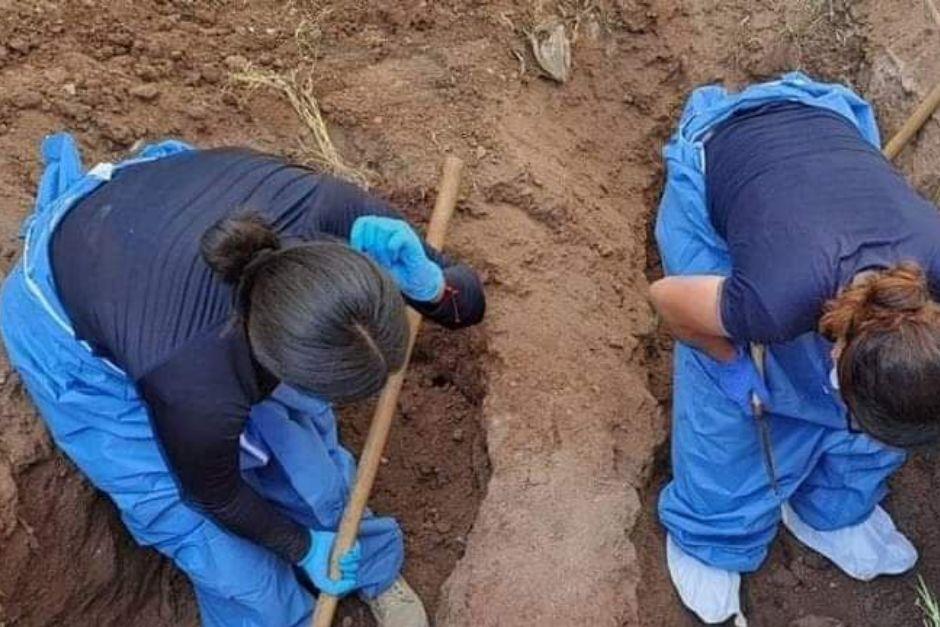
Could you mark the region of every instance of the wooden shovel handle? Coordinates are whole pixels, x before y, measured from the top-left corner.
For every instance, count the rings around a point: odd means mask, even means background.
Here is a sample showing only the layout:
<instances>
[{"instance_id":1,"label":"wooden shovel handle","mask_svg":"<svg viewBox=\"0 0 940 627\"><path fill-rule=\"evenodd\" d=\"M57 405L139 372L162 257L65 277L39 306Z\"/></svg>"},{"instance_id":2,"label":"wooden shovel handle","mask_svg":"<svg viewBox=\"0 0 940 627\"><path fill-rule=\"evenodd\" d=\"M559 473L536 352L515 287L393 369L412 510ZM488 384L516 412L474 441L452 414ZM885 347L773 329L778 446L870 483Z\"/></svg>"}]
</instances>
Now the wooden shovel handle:
<instances>
[{"instance_id":1,"label":"wooden shovel handle","mask_svg":"<svg viewBox=\"0 0 940 627\"><path fill-rule=\"evenodd\" d=\"M940 83L938 83L921 103L896 134L891 139L883 149L883 153L889 160L893 160L920 129L940 104Z\"/></svg>"},{"instance_id":2,"label":"wooden shovel handle","mask_svg":"<svg viewBox=\"0 0 940 627\"><path fill-rule=\"evenodd\" d=\"M390 376L379 397L369 432L360 458L355 485L344 513L333 548L330 574L334 579L340 576L338 559L355 544L362 518L375 480L396 411L398 399L410 358L421 322L421 315L410 307L407 313L410 331L405 363L402 369ZM430 219L426 240L434 249L442 250L448 226L455 209L462 166L461 160L449 155L445 161L436 203ZM338 602L337 597L320 593L313 619L313 627L330 627Z\"/></svg>"}]
</instances>

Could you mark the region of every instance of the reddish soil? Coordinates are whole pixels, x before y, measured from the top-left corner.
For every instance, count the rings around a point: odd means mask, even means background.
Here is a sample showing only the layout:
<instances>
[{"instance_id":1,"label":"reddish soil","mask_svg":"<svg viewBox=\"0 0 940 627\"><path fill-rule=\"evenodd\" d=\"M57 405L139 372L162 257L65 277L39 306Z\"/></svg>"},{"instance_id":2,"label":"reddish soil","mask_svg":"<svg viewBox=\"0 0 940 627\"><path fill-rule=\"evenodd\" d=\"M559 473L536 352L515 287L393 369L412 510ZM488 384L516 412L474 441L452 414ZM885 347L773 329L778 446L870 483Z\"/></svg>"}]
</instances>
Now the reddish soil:
<instances>
[{"instance_id":1,"label":"reddish soil","mask_svg":"<svg viewBox=\"0 0 940 627\"><path fill-rule=\"evenodd\" d=\"M922 0L811 1L559 0L316 1L312 0L99 2L0 0L0 270L6 270L19 252L16 228L28 210L38 177L37 148L42 135L64 127L76 133L90 162L117 158L137 140L178 136L200 145L245 144L303 159L305 130L283 99L263 89L252 93L228 80L246 61L261 69L309 74L338 148L348 163L369 171L373 186L419 219L427 214L443 153L457 153L468 165L448 248L483 270L491 306L485 328L453 335L426 328L421 338L373 505L400 518L406 531L407 574L442 626L682 625L686 620L665 574L661 533L653 515L654 497L668 473L669 346L646 302L646 287L658 270L648 230L662 184L660 150L690 89L709 80L737 85L799 67L826 78L850 83L875 102L888 135L939 75L938 32ZM198 622L188 583L165 561L132 545L113 512L54 450L15 377L3 366L0 382L0 625L192 625ZM854 584L782 535L764 569L748 583L755 624L785 626L807 614L827 615L848 625L916 625L910 577ZM918 572L940 589L940 546L930 494L940 479L934 460L917 458L899 475L888 508L923 553ZM573 42L572 80L561 86L540 78L523 32L550 18L562 20ZM940 125L933 121L898 163L927 196L939 194ZM343 437L355 449L365 434L372 410L366 405L342 412ZM364 607L352 601L344 606L344 626L370 624Z\"/></svg>"}]
</instances>

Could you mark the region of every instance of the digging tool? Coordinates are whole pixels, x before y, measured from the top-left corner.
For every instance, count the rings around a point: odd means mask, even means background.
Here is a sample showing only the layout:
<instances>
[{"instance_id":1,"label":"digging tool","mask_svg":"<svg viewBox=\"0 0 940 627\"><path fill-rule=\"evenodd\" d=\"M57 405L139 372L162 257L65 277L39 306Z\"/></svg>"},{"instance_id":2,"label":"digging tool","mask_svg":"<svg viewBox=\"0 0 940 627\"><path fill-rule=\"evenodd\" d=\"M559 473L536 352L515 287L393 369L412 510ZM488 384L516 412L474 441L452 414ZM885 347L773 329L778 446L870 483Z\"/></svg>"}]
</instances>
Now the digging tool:
<instances>
[{"instance_id":1,"label":"digging tool","mask_svg":"<svg viewBox=\"0 0 940 627\"><path fill-rule=\"evenodd\" d=\"M758 427L760 442L766 470L774 493L779 493L775 460L773 454L772 443L769 424L764 412L764 404L756 393L752 393L751 402L753 415ZM750 348L751 358L761 378L765 379L765 360L766 348L763 344L751 343Z\"/></svg>"},{"instance_id":2,"label":"digging tool","mask_svg":"<svg viewBox=\"0 0 940 627\"><path fill-rule=\"evenodd\" d=\"M883 149L883 153L889 160L893 160L920 129L940 105L940 82L938 82L926 98L922 101L909 118Z\"/></svg>"},{"instance_id":3,"label":"digging tool","mask_svg":"<svg viewBox=\"0 0 940 627\"><path fill-rule=\"evenodd\" d=\"M405 361L401 370L390 376L382 391L377 403L370 429L361 455L355 484L341 521L331 556L331 576L335 579L340 577L338 558L353 546L358 535L359 526L380 464L412 351L421 322L421 314L410 308L407 315L410 329ZM463 161L450 155L445 161L435 206L431 216L426 239L431 246L439 250L443 247L447 228L455 208ZM313 627L330 627L338 602L337 597L320 593L312 622Z\"/></svg>"},{"instance_id":4,"label":"digging tool","mask_svg":"<svg viewBox=\"0 0 940 627\"><path fill-rule=\"evenodd\" d=\"M916 134L940 105L940 82L938 82L927 96L918 106L901 128L884 147L883 153L887 159L893 160ZM751 400L754 417L757 422L762 451L767 472L774 492L778 492L778 485L769 424L764 413L764 405L755 393ZM766 348L763 344L751 343L750 348L751 358L761 377L765 377L765 362Z\"/></svg>"}]
</instances>

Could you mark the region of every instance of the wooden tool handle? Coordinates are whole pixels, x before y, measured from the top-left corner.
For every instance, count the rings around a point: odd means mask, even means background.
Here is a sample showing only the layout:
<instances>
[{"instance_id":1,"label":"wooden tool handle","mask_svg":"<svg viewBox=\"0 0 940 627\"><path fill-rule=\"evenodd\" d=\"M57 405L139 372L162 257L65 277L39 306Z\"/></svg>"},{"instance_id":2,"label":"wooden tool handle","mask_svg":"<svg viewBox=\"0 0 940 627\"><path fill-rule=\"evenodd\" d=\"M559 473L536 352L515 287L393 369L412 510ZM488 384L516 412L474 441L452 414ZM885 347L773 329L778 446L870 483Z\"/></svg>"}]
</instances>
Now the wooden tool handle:
<instances>
[{"instance_id":1,"label":"wooden tool handle","mask_svg":"<svg viewBox=\"0 0 940 627\"><path fill-rule=\"evenodd\" d=\"M883 153L889 160L893 160L919 130L940 104L940 83L938 83L921 103L902 127L892 138L884 148Z\"/></svg>"},{"instance_id":2,"label":"wooden tool handle","mask_svg":"<svg viewBox=\"0 0 940 627\"><path fill-rule=\"evenodd\" d=\"M341 522L333 549L330 574L334 579L340 576L338 559L354 545L365 509L373 486L396 411L398 398L421 322L421 315L410 307L407 313L410 331L404 366L396 373L390 376L379 397L365 445L361 455L355 484ZM448 225L455 209L462 166L462 160L449 155L445 161L436 203L430 219L426 240L435 249L442 250ZM337 597L320 593L313 619L313 627L330 627L338 602Z\"/></svg>"}]
</instances>

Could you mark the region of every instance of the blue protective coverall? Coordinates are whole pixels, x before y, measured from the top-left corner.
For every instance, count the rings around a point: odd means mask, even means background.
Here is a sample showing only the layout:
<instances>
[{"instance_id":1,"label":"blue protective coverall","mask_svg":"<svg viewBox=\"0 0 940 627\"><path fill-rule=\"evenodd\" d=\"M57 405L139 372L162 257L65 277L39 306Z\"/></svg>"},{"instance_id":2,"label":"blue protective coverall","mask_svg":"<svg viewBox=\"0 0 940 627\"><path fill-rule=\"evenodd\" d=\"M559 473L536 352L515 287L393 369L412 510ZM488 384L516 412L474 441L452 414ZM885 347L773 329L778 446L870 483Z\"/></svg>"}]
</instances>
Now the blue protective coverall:
<instances>
[{"instance_id":1,"label":"blue protective coverall","mask_svg":"<svg viewBox=\"0 0 940 627\"><path fill-rule=\"evenodd\" d=\"M673 480L664 488L659 501L659 518L682 550L711 566L742 573L756 570L764 559L781 518L781 504L787 500L802 520L821 532L863 522L887 493L886 480L906 460L903 452L847 430L846 408L829 382L831 344L816 333L807 333L793 340L768 346L766 376L771 397L768 415L780 492L774 493L765 469L756 421L723 394L717 383L716 362L700 351L678 342L675 348L672 441ZM842 85L818 83L799 73L790 73L775 81L752 86L739 93L729 93L719 85L696 89L685 107L678 129L664 150L667 178L654 231L667 275L730 275L731 261L726 244L714 229L707 210L704 143L712 129L738 111L780 101L793 101L834 111L852 122L870 144L879 146L879 136L871 105Z\"/></svg>"},{"instance_id":2,"label":"blue protective coverall","mask_svg":"<svg viewBox=\"0 0 940 627\"><path fill-rule=\"evenodd\" d=\"M68 134L48 136L42 148L45 165L33 213L23 226L24 254L4 284L0 306L0 325L11 363L19 373L56 443L96 486L108 494L120 510L122 520L139 544L153 547L170 558L192 579L204 625L215 627L241 625L281 627L306 624L312 611L312 598L299 583L293 566L264 548L232 534L182 502L178 486L161 453L144 404L132 380L115 365L94 355L75 336L55 288L50 257L51 235L70 208L109 179L114 171L131 163L159 159L192 148L180 142L168 141L146 147L133 158L118 165L101 164L85 174L74 141ZM242 442L242 474L255 489L298 522L310 528L336 530L355 474L355 459L339 444L335 418L330 405L282 385L267 399L254 406ZM375 597L396 579L403 561L403 535L393 519L372 517L363 522L359 538L363 554L359 575L362 594Z\"/></svg>"}]
</instances>

